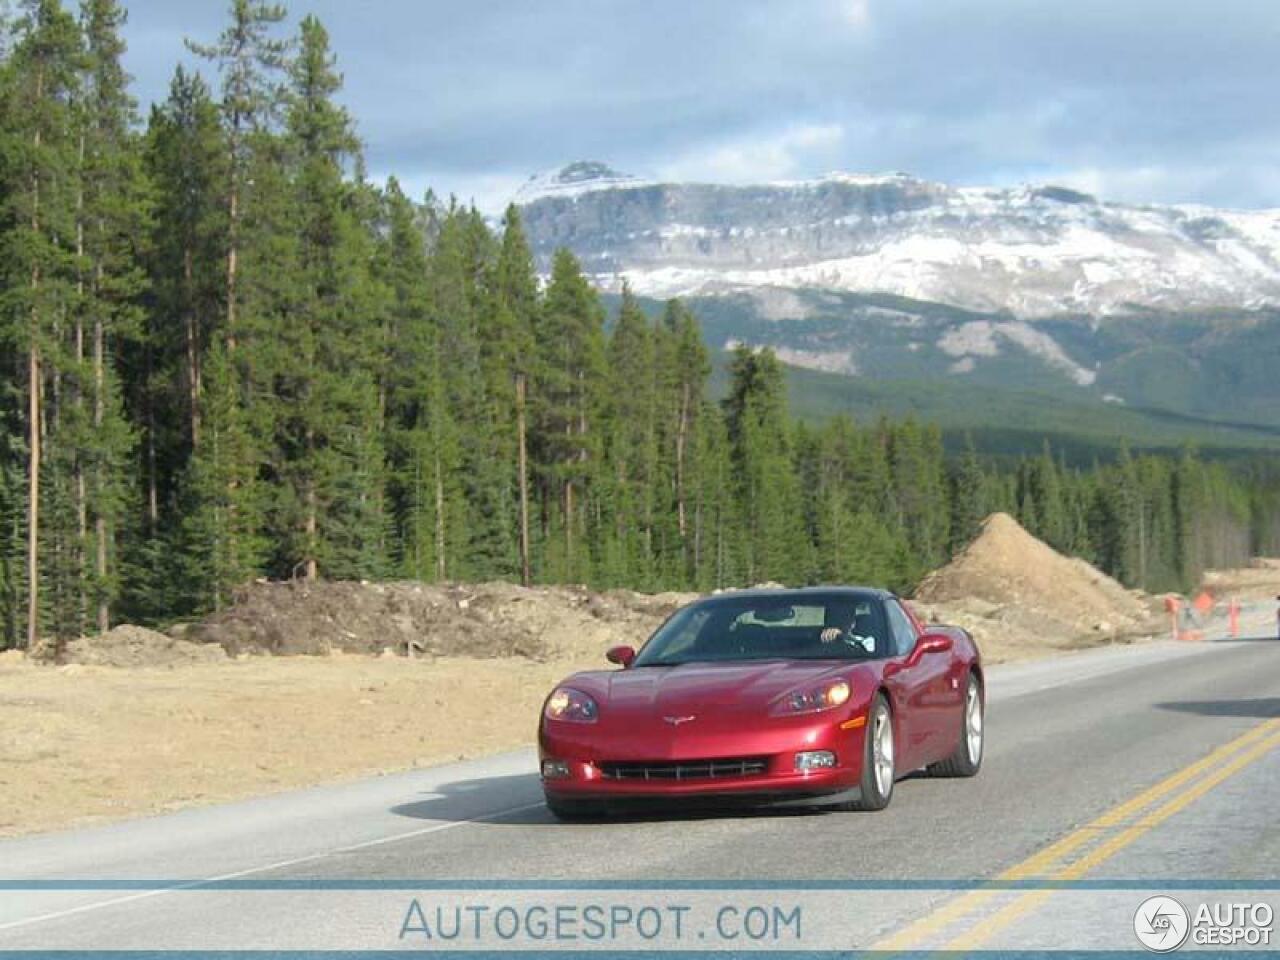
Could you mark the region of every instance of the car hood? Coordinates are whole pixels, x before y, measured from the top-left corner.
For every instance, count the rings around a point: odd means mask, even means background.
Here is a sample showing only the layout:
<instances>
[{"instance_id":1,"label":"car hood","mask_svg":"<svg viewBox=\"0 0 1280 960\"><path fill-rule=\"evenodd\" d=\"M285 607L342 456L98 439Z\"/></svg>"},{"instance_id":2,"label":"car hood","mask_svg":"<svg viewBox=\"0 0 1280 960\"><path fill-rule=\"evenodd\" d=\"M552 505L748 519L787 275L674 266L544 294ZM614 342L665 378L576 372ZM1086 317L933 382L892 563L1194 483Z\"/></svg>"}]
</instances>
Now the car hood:
<instances>
[{"instance_id":1,"label":"car hood","mask_svg":"<svg viewBox=\"0 0 1280 960\"><path fill-rule=\"evenodd\" d=\"M601 718L614 721L715 712L719 714L767 710L780 698L793 690L807 688L825 680L855 673L860 665L834 660L800 661L769 660L740 663L691 663L667 667L640 667L619 671L595 672L577 675L566 682L594 696L601 709Z\"/></svg>"}]
</instances>

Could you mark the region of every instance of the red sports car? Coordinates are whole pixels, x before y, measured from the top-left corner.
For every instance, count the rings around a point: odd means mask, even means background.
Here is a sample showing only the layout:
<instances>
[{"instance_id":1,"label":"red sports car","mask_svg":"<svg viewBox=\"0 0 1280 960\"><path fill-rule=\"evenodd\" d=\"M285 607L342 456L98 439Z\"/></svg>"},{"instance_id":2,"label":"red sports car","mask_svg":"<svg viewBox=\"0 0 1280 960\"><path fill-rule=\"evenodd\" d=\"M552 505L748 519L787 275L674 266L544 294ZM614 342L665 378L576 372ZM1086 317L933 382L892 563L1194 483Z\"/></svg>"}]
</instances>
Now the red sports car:
<instances>
[{"instance_id":1,"label":"red sports car","mask_svg":"<svg viewBox=\"0 0 1280 960\"><path fill-rule=\"evenodd\" d=\"M632 647L613 647L606 656L624 669L578 673L565 680L545 701L539 729L541 776L548 808L562 820L594 815L646 801L836 804L852 809L879 810L888 805L897 778L920 768L941 776L974 776L982 763L984 691L980 654L971 636L959 627L923 626L899 599L886 591L856 588L734 591L702 599L674 613L637 653Z\"/></svg>"}]
</instances>

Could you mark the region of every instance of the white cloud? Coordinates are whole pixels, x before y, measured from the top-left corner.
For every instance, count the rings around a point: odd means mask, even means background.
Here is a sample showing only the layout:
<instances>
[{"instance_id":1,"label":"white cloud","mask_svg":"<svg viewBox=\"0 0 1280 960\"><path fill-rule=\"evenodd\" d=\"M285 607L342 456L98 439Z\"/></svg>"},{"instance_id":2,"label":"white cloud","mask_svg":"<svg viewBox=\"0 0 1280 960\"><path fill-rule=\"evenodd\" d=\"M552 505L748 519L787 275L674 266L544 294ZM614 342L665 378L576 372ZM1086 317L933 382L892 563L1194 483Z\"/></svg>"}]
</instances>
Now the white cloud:
<instances>
[{"instance_id":1,"label":"white cloud","mask_svg":"<svg viewBox=\"0 0 1280 960\"><path fill-rule=\"evenodd\" d=\"M1173 185L1170 181L1181 181L1177 186L1185 188L1187 174L1185 170L1175 174L1166 167L1153 165L1119 168L1106 168L1091 166L1052 172L1042 178L1047 181L1087 192L1106 199L1140 201L1164 194Z\"/></svg>"},{"instance_id":2,"label":"white cloud","mask_svg":"<svg viewBox=\"0 0 1280 960\"><path fill-rule=\"evenodd\" d=\"M479 211L490 216L500 216L528 175L502 173L480 174L422 171L405 174L392 171L375 171L369 177L375 182L384 182L389 174L396 176L404 193L413 200L421 200L429 188L444 203L452 195L463 205L474 203Z\"/></svg>"},{"instance_id":3,"label":"white cloud","mask_svg":"<svg viewBox=\"0 0 1280 960\"><path fill-rule=\"evenodd\" d=\"M661 179L724 182L753 182L782 179L826 169L837 159L845 138L844 126L836 123L795 125L770 134L741 137L695 148L658 167L657 173Z\"/></svg>"},{"instance_id":4,"label":"white cloud","mask_svg":"<svg viewBox=\"0 0 1280 960\"><path fill-rule=\"evenodd\" d=\"M1263 196L1280 196L1280 172L1255 169L1242 172L1242 163L1232 162L1176 165L1155 164L1126 166L1084 166L1037 171L1034 176L1023 179L1066 186L1092 194L1104 200L1134 203L1154 203L1185 202L1208 196L1224 197L1230 194L1233 185L1242 192Z\"/></svg>"},{"instance_id":5,"label":"white cloud","mask_svg":"<svg viewBox=\"0 0 1280 960\"><path fill-rule=\"evenodd\" d=\"M870 0L838 0L839 11L844 20L856 29L864 29L870 25Z\"/></svg>"}]
</instances>

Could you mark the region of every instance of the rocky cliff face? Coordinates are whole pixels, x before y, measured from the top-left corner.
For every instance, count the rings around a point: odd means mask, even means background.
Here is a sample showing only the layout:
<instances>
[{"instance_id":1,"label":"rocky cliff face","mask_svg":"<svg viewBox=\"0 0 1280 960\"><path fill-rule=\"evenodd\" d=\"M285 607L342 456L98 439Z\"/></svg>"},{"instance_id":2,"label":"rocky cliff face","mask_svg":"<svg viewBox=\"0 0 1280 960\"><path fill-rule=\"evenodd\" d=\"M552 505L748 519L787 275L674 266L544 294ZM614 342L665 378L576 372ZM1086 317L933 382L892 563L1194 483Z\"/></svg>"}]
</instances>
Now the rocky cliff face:
<instances>
[{"instance_id":1,"label":"rocky cliff face","mask_svg":"<svg viewBox=\"0 0 1280 960\"><path fill-rule=\"evenodd\" d=\"M901 175L875 176L834 175L817 180L746 186L651 182L630 178L597 163L579 163L531 180L518 197L536 253L545 260L558 245L571 248L602 287L615 290L625 278L640 294L660 297L706 295L765 288L890 294L1026 319L1068 314L1098 317L1149 309L1176 311L1223 307L1237 309L1280 303L1280 211L1228 211L1186 206L1138 206L1110 203L1061 187L957 188Z\"/></svg>"}]
</instances>

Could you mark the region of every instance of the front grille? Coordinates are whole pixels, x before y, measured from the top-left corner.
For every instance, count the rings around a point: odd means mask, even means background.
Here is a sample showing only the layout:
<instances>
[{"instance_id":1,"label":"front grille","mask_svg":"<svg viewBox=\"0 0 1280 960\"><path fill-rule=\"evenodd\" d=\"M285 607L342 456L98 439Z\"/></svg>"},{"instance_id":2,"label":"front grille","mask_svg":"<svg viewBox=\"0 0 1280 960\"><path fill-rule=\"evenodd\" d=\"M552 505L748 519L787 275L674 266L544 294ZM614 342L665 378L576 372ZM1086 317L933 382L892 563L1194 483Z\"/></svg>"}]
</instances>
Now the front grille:
<instances>
[{"instance_id":1,"label":"front grille","mask_svg":"<svg viewBox=\"0 0 1280 960\"><path fill-rule=\"evenodd\" d=\"M618 780L692 780L751 776L766 773L768 757L740 757L713 759L677 761L602 762L599 766L605 779Z\"/></svg>"}]
</instances>

